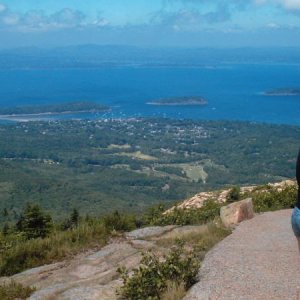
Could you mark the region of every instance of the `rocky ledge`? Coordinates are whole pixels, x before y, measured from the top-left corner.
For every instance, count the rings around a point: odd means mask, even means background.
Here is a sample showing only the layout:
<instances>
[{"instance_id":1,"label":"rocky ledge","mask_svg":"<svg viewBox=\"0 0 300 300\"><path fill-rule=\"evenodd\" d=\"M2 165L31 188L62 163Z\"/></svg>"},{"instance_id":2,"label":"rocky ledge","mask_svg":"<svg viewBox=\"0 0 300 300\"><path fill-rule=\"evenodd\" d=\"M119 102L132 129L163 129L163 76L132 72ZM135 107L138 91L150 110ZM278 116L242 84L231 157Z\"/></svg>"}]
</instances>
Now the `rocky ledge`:
<instances>
[{"instance_id":1,"label":"rocky ledge","mask_svg":"<svg viewBox=\"0 0 300 300\"><path fill-rule=\"evenodd\" d=\"M28 299L33 300L57 299L66 300L113 300L118 298L116 291L122 284L117 268L123 266L130 270L138 266L141 258L141 253L150 250L154 251L159 254L166 253L169 249L162 247L158 245L160 240L176 236L181 237L192 232L203 232L203 226L184 226L182 227L170 226L161 227L157 226L140 229L112 239L110 243L99 251L95 252L91 251L81 254L72 259L65 261L31 269L11 277L6 277L0 278L0 283L6 282L12 279L27 286L34 286L38 290Z\"/></svg>"}]
</instances>

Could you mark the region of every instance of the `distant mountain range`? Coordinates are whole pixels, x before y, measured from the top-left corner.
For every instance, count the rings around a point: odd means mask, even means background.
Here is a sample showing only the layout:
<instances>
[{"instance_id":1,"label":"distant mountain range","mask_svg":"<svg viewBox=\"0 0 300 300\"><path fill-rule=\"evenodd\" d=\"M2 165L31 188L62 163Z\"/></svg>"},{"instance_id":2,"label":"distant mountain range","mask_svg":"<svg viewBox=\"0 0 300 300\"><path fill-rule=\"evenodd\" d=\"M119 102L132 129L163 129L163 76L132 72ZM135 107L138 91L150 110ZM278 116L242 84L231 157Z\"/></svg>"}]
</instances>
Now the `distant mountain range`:
<instances>
[{"instance_id":1,"label":"distant mountain range","mask_svg":"<svg viewBox=\"0 0 300 300\"><path fill-rule=\"evenodd\" d=\"M0 51L0 69L43 69L66 68L96 68L108 66L149 66L153 67L174 66L186 66L215 67L221 64L244 63L300 63L300 53L299 48L235 48L237 49L224 48L142 48L130 46L117 46L83 45L78 46L73 46L49 49L35 48L19 48Z\"/></svg>"}]
</instances>

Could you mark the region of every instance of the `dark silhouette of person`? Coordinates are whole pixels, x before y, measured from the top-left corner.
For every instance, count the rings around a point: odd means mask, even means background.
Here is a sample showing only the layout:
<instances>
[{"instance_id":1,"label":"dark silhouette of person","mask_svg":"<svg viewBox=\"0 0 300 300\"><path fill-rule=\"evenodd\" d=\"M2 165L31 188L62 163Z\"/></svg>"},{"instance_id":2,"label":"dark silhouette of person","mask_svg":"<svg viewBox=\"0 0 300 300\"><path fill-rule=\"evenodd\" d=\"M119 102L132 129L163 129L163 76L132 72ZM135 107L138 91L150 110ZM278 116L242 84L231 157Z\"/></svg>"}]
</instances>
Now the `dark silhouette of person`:
<instances>
[{"instance_id":1,"label":"dark silhouette of person","mask_svg":"<svg viewBox=\"0 0 300 300\"><path fill-rule=\"evenodd\" d=\"M299 254L300 252L300 150L299 150L297 159L296 168L296 177L298 185L298 188L297 201L294 208L291 219L291 222L293 230L298 242Z\"/></svg>"}]
</instances>

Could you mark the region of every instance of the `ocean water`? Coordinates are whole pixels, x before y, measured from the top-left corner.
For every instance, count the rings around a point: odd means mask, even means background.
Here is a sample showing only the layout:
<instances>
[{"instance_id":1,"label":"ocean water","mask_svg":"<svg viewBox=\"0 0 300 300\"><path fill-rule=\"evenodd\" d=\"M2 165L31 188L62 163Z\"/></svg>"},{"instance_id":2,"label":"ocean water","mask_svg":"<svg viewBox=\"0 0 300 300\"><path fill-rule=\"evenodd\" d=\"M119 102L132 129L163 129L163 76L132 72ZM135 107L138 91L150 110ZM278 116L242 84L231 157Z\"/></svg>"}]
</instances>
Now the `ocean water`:
<instances>
[{"instance_id":1,"label":"ocean water","mask_svg":"<svg viewBox=\"0 0 300 300\"><path fill-rule=\"evenodd\" d=\"M98 114L76 114L60 116L54 116L50 118L89 118L93 119L104 118L159 117L205 120L242 120L246 121L300 125L300 96L265 96L261 93L269 89L283 88L300 88L300 65L258 64L251 65L243 64L238 65L224 65L208 68L186 68L162 67L158 68L136 67L104 68L92 70L83 69L69 70L22 70L0 71L0 106L6 106L44 104L86 100L106 104L112 107L111 112ZM148 101L166 97L178 97L181 96L202 96L208 100L208 106L160 106L146 105Z\"/></svg>"}]
</instances>

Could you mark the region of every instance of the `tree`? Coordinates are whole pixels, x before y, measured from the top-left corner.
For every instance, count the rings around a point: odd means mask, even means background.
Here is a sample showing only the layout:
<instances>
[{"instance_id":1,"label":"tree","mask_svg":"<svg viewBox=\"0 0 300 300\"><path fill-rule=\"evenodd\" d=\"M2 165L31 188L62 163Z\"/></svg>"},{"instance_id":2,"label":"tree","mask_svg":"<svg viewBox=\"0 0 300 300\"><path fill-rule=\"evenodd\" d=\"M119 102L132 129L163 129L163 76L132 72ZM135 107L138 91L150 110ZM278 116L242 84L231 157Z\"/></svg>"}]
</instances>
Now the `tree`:
<instances>
[{"instance_id":1,"label":"tree","mask_svg":"<svg viewBox=\"0 0 300 300\"><path fill-rule=\"evenodd\" d=\"M3 217L7 217L8 216L8 212L7 208L4 208L2 213Z\"/></svg>"},{"instance_id":2,"label":"tree","mask_svg":"<svg viewBox=\"0 0 300 300\"><path fill-rule=\"evenodd\" d=\"M70 217L71 224L76 227L78 226L79 222L79 214L78 210L74 208Z\"/></svg>"},{"instance_id":3,"label":"tree","mask_svg":"<svg viewBox=\"0 0 300 300\"><path fill-rule=\"evenodd\" d=\"M4 236L8 235L10 227L9 226L7 223L5 223L2 229L2 233Z\"/></svg>"},{"instance_id":4,"label":"tree","mask_svg":"<svg viewBox=\"0 0 300 300\"><path fill-rule=\"evenodd\" d=\"M43 212L38 204L27 204L17 224L17 230L24 232L27 239L32 239L40 237L43 238L47 236L50 232L52 227L52 219L50 215Z\"/></svg>"}]
</instances>

